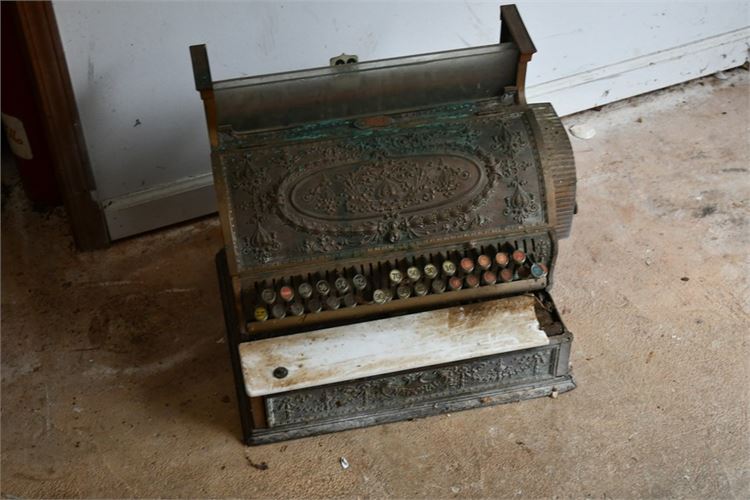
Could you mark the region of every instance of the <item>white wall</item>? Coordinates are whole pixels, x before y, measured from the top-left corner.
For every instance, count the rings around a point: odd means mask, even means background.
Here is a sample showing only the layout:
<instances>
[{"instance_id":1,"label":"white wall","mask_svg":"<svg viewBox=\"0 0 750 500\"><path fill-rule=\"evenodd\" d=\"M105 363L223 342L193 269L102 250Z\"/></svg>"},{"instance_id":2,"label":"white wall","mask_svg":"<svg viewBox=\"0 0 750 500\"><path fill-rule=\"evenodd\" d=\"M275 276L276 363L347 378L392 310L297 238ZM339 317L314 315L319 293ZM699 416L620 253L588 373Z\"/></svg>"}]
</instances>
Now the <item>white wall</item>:
<instances>
[{"instance_id":1,"label":"white wall","mask_svg":"<svg viewBox=\"0 0 750 500\"><path fill-rule=\"evenodd\" d=\"M326 65L329 57L344 52L357 54L365 60L494 43L499 34L498 2L359 2L337 3L303 2L281 3L249 2L78 2L58 1L54 4L99 194L104 202L112 237L121 237L213 211L207 139L201 102L193 84L188 45L206 42L214 79L220 79ZM750 30L747 2L652 2L630 3L602 2L559 3L519 1L519 9L539 52L530 65L527 83L530 101L551 100L562 115L742 64L746 58Z\"/></svg>"}]
</instances>

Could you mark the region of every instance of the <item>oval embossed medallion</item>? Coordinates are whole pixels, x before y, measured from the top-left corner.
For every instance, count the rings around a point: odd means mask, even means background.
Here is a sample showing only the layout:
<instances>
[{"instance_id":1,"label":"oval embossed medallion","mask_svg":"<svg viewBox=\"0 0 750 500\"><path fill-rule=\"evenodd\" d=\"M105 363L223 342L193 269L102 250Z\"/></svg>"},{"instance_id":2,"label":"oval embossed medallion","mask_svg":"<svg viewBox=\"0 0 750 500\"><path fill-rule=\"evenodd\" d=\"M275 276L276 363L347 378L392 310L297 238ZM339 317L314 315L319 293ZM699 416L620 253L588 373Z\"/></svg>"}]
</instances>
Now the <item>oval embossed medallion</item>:
<instances>
[{"instance_id":1,"label":"oval embossed medallion","mask_svg":"<svg viewBox=\"0 0 750 500\"><path fill-rule=\"evenodd\" d=\"M449 209L462 204L472 204L474 198L487 182L487 178L482 167L464 156L444 155L417 155L388 157L376 163L366 162L333 166L299 174L283 183L279 195L288 201L287 209L297 213L291 218L312 219L319 222L348 224L380 220L383 214L398 213L408 215L436 209Z\"/></svg>"}]
</instances>

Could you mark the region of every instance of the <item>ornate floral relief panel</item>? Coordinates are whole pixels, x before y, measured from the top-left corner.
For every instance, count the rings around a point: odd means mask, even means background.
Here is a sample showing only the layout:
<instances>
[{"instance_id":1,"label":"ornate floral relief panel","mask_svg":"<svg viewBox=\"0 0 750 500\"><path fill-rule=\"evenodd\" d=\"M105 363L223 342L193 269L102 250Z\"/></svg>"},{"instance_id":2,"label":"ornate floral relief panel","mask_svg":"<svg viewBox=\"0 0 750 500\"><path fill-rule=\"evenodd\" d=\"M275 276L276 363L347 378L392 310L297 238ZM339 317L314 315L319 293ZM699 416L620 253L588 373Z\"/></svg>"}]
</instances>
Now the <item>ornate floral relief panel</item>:
<instances>
[{"instance_id":1,"label":"ornate floral relief panel","mask_svg":"<svg viewBox=\"0 0 750 500\"><path fill-rule=\"evenodd\" d=\"M346 257L362 249L437 243L458 236L479 237L544 223L543 188L528 115L518 111L482 115L469 105L393 116L386 127L376 128L361 127L361 121L336 121L304 126L289 130L249 135L220 133L220 168L226 180L227 196L240 266L244 270L268 263L279 264L319 257Z\"/></svg>"},{"instance_id":2,"label":"ornate floral relief panel","mask_svg":"<svg viewBox=\"0 0 750 500\"><path fill-rule=\"evenodd\" d=\"M305 422L328 418L344 417L368 411L402 407L406 404L416 404L442 397L451 396L498 388L522 381L531 381L550 377L553 367L555 347L531 352L515 353L441 367L323 387L275 395L266 398L266 410L268 423L272 426Z\"/></svg>"}]
</instances>

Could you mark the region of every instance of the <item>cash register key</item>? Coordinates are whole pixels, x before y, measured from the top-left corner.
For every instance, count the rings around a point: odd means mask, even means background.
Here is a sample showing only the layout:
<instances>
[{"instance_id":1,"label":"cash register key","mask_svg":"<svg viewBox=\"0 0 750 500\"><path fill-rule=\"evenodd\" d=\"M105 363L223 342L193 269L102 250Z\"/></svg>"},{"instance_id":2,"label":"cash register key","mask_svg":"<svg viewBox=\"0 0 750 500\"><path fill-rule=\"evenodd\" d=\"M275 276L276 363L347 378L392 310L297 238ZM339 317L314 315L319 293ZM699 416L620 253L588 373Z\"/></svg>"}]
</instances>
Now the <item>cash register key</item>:
<instances>
[{"instance_id":1,"label":"cash register key","mask_svg":"<svg viewBox=\"0 0 750 500\"><path fill-rule=\"evenodd\" d=\"M525 252L519 249L516 249L512 254L512 258L514 262L518 265L520 265L524 264L526 260L526 256Z\"/></svg>"},{"instance_id":2,"label":"cash register key","mask_svg":"<svg viewBox=\"0 0 750 500\"><path fill-rule=\"evenodd\" d=\"M425 277L429 279L433 279L437 278L438 274L438 270L436 266L432 264L428 264L426 265L425 265L423 270Z\"/></svg>"},{"instance_id":3,"label":"cash register key","mask_svg":"<svg viewBox=\"0 0 750 500\"><path fill-rule=\"evenodd\" d=\"M451 290L456 291L461 289L463 284L461 279L460 278L456 276L452 276L449 281L449 286Z\"/></svg>"},{"instance_id":4,"label":"cash register key","mask_svg":"<svg viewBox=\"0 0 750 500\"><path fill-rule=\"evenodd\" d=\"M516 276L520 279L525 279L529 277L531 273L530 272L530 267L527 265L523 265L516 268Z\"/></svg>"},{"instance_id":5,"label":"cash register key","mask_svg":"<svg viewBox=\"0 0 750 500\"><path fill-rule=\"evenodd\" d=\"M348 293L343 296L342 300L345 307L354 307L358 304L357 303L356 299L352 293Z\"/></svg>"},{"instance_id":6,"label":"cash register key","mask_svg":"<svg viewBox=\"0 0 750 500\"><path fill-rule=\"evenodd\" d=\"M509 268L503 268L500 273L500 277L501 281L506 282L511 282L513 279L513 271Z\"/></svg>"},{"instance_id":7,"label":"cash register key","mask_svg":"<svg viewBox=\"0 0 750 500\"><path fill-rule=\"evenodd\" d=\"M306 300L310 298L312 296L313 290L312 286L308 283L307 282L303 282L298 286L298 290L300 297Z\"/></svg>"},{"instance_id":8,"label":"cash register key","mask_svg":"<svg viewBox=\"0 0 750 500\"><path fill-rule=\"evenodd\" d=\"M540 263L533 263L530 270L532 276L537 279L541 278L547 275L548 271L545 265Z\"/></svg>"},{"instance_id":9,"label":"cash register key","mask_svg":"<svg viewBox=\"0 0 750 500\"><path fill-rule=\"evenodd\" d=\"M364 275L358 273L353 276L352 281L353 284L355 288L359 291L360 291L364 290L367 286L367 280Z\"/></svg>"},{"instance_id":10,"label":"cash register key","mask_svg":"<svg viewBox=\"0 0 750 500\"><path fill-rule=\"evenodd\" d=\"M477 275L471 274L473 275L467 275L465 278L466 283L469 288L474 288L478 287L480 283L480 279Z\"/></svg>"},{"instance_id":11,"label":"cash register key","mask_svg":"<svg viewBox=\"0 0 750 500\"><path fill-rule=\"evenodd\" d=\"M485 271L482 275L482 280L483 284L488 285L493 285L497 282L497 277L495 273L491 271Z\"/></svg>"},{"instance_id":12,"label":"cash register key","mask_svg":"<svg viewBox=\"0 0 750 500\"><path fill-rule=\"evenodd\" d=\"M279 295L285 303L286 302L291 302L294 298L294 291L292 287L288 286L282 286L279 290Z\"/></svg>"},{"instance_id":13,"label":"cash register key","mask_svg":"<svg viewBox=\"0 0 750 500\"><path fill-rule=\"evenodd\" d=\"M294 302L296 303L291 304L289 309L290 309L291 314L295 316L302 316L304 313L304 306L298 302Z\"/></svg>"},{"instance_id":14,"label":"cash register key","mask_svg":"<svg viewBox=\"0 0 750 500\"><path fill-rule=\"evenodd\" d=\"M347 279L343 277L338 277L334 283L336 289L340 295L348 293L350 289L349 283Z\"/></svg>"},{"instance_id":15,"label":"cash register key","mask_svg":"<svg viewBox=\"0 0 750 500\"><path fill-rule=\"evenodd\" d=\"M410 266L407 270L407 277L413 282L418 282L421 277L421 272L418 267L414 266Z\"/></svg>"},{"instance_id":16,"label":"cash register key","mask_svg":"<svg viewBox=\"0 0 750 500\"><path fill-rule=\"evenodd\" d=\"M280 303L278 303L273 306L271 311L274 318L279 319L283 319L286 315L286 309L284 305Z\"/></svg>"},{"instance_id":17,"label":"cash register key","mask_svg":"<svg viewBox=\"0 0 750 500\"><path fill-rule=\"evenodd\" d=\"M451 261L447 260L442 263L442 269L445 275L449 277L454 275L456 272L456 267L454 263Z\"/></svg>"},{"instance_id":18,"label":"cash register key","mask_svg":"<svg viewBox=\"0 0 750 500\"><path fill-rule=\"evenodd\" d=\"M504 252L498 252L495 256L495 261L498 265L498 266L502 268L506 267L509 263L510 262L508 254Z\"/></svg>"},{"instance_id":19,"label":"cash register key","mask_svg":"<svg viewBox=\"0 0 750 500\"><path fill-rule=\"evenodd\" d=\"M275 291L271 288L266 288L261 291L261 298L265 303L270 305L274 303L276 299L276 295Z\"/></svg>"},{"instance_id":20,"label":"cash register key","mask_svg":"<svg viewBox=\"0 0 750 500\"><path fill-rule=\"evenodd\" d=\"M402 284L398 286L397 291L397 295L399 299L406 299L410 297L411 295L411 286L407 284Z\"/></svg>"},{"instance_id":21,"label":"cash register key","mask_svg":"<svg viewBox=\"0 0 750 500\"><path fill-rule=\"evenodd\" d=\"M464 273L471 273L474 269L474 262L471 258L465 257L466 258L462 258L460 262L460 266Z\"/></svg>"},{"instance_id":22,"label":"cash register key","mask_svg":"<svg viewBox=\"0 0 750 500\"><path fill-rule=\"evenodd\" d=\"M318 292L318 294L324 297L327 296L330 292L330 286L327 281L323 280L319 280L316 284L316 288Z\"/></svg>"},{"instance_id":23,"label":"cash register key","mask_svg":"<svg viewBox=\"0 0 750 500\"><path fill-rule=\"evenodd\" d=\"M431 286L433 293L443 293L445 290L446 285L444 281L441 279L436 279L432 281Z\"/></svg>"},{"instance_id":24,"label":"cash register key","mask_svg":"<svg viewBox=\"0 0 750 500\"><path fill-rule=\"evenodd\" d=\"M392 284L397 285L403 280L403 275L400 270L396 269L392 269L389 273L389 278Z\"/></svg>"},{"instance_id":25,"label":"cash register key","mask_svg":"<svg viewBox=\"0 0 750 500\"><path fill-rule=\"evenodd\" d=\"M477 257L477 263L480 269L487 271L491 266L492 262L489 256L482 254Z\"/></svg>"},{"instance_id":26,"label":"cash register key","mask_svg":"<svg viewBox=\"0 0 750 500\"><path fill-rule=\"evenodd\" d=\"M322 308L321 302L317 299L316 298L312 298L307 301L307 308L310 313L317 313L321 312Z\"/></svg>"},{"instance_id":27,"label":"cash register key","mask_svg":"<svg viewBox=\"0 0 750 500\"><path fill-rule=\"evenodd\" d=\"M254 309L254 317L256 321L261 321L259 322L266 321L268 318L268 312L266 308L262 306L259 306Z\"/></svg>"},{"instance_id":28,"label":"cash register key","mask_svg":"<svg viewBox=\"0 0 750 500\"><path fill-rule=\"evenodd\" d=\"M386 292L380 289L376 289L373 293L373 302L376 304L383 304L387 302L387 297Z\"/></svg>"},{"instance_id":29,"label":"cash register key","mask_svg":"<svg viewBox=\"0 0 750 500\"><path fill-rule=\"evenodd\" d=\"M334 296L330 296L326 298L325 302L327 309L331 310L335 310L339 308L340 306L340 301L339 297Z\"/></svg>"},{"instance_id":30,"label":"cash register key","mask_svg":"<svg viewBox=\"0 0 750 500\"><path fill-rule=\"evenodd\" d=\"M414 292L416 296L423 296L427 294L428 290L427 286L422 282L417 282L414 286Z\"/></svg>"}]
</instances>

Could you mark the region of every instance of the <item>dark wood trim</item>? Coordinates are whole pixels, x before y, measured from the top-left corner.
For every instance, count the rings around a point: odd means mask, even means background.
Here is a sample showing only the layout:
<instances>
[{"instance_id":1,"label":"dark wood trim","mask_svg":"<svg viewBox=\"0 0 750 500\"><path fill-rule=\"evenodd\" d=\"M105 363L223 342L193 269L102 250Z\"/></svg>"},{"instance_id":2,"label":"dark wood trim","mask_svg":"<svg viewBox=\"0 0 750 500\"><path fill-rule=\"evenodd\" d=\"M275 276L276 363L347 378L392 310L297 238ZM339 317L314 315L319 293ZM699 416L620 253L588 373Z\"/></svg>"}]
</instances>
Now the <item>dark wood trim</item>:
<instances>
[{"instance_id":1,"label":"dark wood trim","mask_svg":"<svg viewBox=\"0 0 750 500\"><path fill-rule=\"evenodd\" d=\"M34 80L36 93L48 142L55 162L55 171L76 244L80 250L89 250L106 247L110 242L102 207L97 198L96 189L84 140L72 87L52 4L48 1L30 2L15 2L15 12Z\"/></svg>"},{"instance_id":2,"label":"dark wood trim","mask_svg":"<svg viewBox=\"0 0 750 500\"><path fill-rule=\"evenodd\" d=\"M520 104L526 104L525 91L525 80L528 62L532 59L533 54L537 52L532 40L522 20L515 4L501 5L500 14L501 22L500 43L509 42L515 43L520 51L516 77L517 101Z\"/></svg>"},{"instance_id":3,"label":"dark wood trim","mask_svg":"<svg viewBox=\"0 0 750 500\"><path fill-rule=\"evenodd\" d=\"M533 55L537 51L521 17L515 4L501 5L501 35L500 39L501 43L506 42L514 42L518 47L521 54L521 58L526 62L530 61Z\"/></svg>"},{"instance_id":4,"label":"dark wood trim","mask_svg":"<svg viewBox=\"0 0 750 500\"><path fill-rule=\"evenodd\" d=\"M201 91L208 90L212 90L212 77L210 71L210 67L208 59L206 45L202 44L200 45L194 45L189 47L194 75L196 90Z\"/></svg>"}]
</instances>

